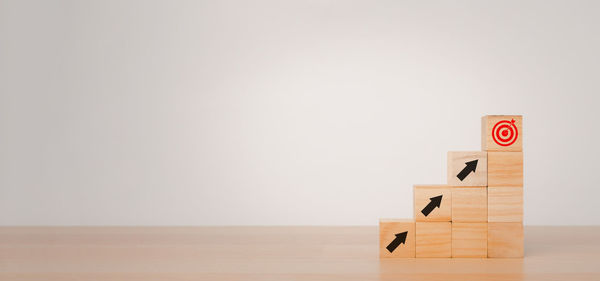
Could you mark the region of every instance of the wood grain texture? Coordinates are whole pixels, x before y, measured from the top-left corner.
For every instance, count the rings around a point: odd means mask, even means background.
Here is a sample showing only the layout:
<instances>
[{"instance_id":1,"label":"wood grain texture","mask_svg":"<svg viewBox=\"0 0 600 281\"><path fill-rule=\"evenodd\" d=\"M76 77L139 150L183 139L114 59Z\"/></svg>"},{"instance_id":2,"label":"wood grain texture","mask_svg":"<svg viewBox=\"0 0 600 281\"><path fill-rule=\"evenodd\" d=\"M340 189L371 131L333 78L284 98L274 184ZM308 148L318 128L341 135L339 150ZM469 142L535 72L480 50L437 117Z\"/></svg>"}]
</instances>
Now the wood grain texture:
<instances>
[{"instance_id":1,"label":"wood grain texture","mask_svg":"<svg viewBox=\"0 0 600 281\"><path fill-rule=\"evenodd\" d=\"M452 198L451 188L446 185L415 185L413 188L414 201L413 199L414 216L416 221L451 221L452 201L451 196ZM433 211L426 216L421 212L431 201L430 198L442 195L442 200L440 206L433 209Z\"/></svg>"},{"instance_id":2,"label":"wood grain texture","mask_svg":"<svg viewBox=\"0 0 600 281\"><path fill-rule=\"evenodd\" d=\"M380 219L379 223L380 251L380 258L404 258L415 257L415 221L411 219ZM388 251L387 246L395 239L397 233L408 232L404 243L399 245L393 252Z\"/></svg>"},{"instance_id":3,"label":"wood grain texture","mask_svg":"<svg viewBox=\"0 0 600 281\"><path fill-rule=\"evenodd\" d=\"M487 204L487 189L484 187L452 187L452 194L453 200L452 209L452 222L487 222L488 217L487 212L488 209Z\"/></svg>"},{"instance_id":4,"label":"wood grain texture","mask_svg":"<svg viewBox=\"0 0 600 281\"><path fill-rule=\"evenodd\" d=\"M447 154L447 184L450 186L487 186L487 152L483 151L449 151ZM474 159L478 161L475 171L470 173L461 181L457 176L466 166L466 162L474 161Z\"/></svg>"},{"instance_id":5,"label":"wood grain texture","mask_svg":"<svg viewBox=\"0 0 600 281\"><path fill-rule=\"evenodd\" d=\"M416 222L416 258L439 257L443 258L446 257L451 257L451 243L452 245L451 236L451 222Z\"/></svg>"},{"instance_id":6,"label":"wood grain texture","mask_svg":"<svg viewBox=\"0 0 600 281\"><path fill-rule=\"evenodd\" d=\"M523 187L488 187L488 222L523 222Z\"/></svg>"},{"instance_id":7,"label":"wood grain texture","mask_svg":"<svg viewBox=\"0 0 600 281\"><path fill-rule=\"evenodd\" d=\"M520 222L492 222L488 224L488 257L493 258L516 258L523 257L524 253L524 243L523 224Z\"/></svg>"},{"instance_id":8,"label":"wood grain texture","mask_svg":"<svg viewBox=\"0 0 600 281\"><path fill-rule=\"evenodd\" d=\"M523 127L522 125L523 117L519 115L490 115L482 117L482 150L487 151L522 151ZM494 141L492 135L492 131L494 127L498 122L503 120L510 121L514 120L514 126L516 127L517 133L515 141L511 145L505 146L500 145ZM503 143L502 141L499 143Z\"/></svg>"},{"instance_id":9,"label":"wood grain texture","mask_svg":"<svg viewBox=\"0 0 600 281\"><path fill-rule=\"evenodd\" d=\"M452 222L452 257L459 258L483 258L487 257L487 223L462 223Z\"/></svg>"},{"instance_id":10,"label":"wood grain texture","mask_svg":"<svg viewBox=\"0 0 600 281\"><path fill-rule=\"evenodd\" d=\"M573 226L567 227L525 226L525 257L516 259L425 259L379 259L378 226L323 226L239 227L0 227L0 280L20 281L31 280L57 281L106 280L182 281L201 280L242 280L246 281L261 280L368 280L461 280L600 280L600 240L600 226Z\"/></svg>"},{"instance_id":11,"label":"wood grain texture","mask_svg":"<svg viewBox=\"0 0 600 281\"><path fill-rule=\"evenodd\" d=\"M506 186L523 187L523 152L488 152L488 186Z\"/></svg>"}]
</instances>

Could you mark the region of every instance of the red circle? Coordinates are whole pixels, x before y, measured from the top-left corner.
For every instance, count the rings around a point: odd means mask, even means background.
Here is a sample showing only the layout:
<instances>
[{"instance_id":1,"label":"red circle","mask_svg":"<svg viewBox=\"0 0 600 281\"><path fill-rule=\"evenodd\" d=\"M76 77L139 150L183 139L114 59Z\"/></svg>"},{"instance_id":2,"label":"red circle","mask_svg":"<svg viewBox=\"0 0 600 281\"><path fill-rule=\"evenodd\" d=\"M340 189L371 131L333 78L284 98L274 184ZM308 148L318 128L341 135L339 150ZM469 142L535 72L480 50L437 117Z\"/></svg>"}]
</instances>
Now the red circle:
<instances>
[{"instance_id":1,"label":"red circle","mask_svg":"<svg viewBox=\"0 0 600 281\"><path fill-rule=\"evenodd\" d=\"M507 120L498 121L494 126L492 130L492 135L493 139L498 145L503 146L510 146L515 142L518 137L518 131L513 120L513 122ZM502 131L502 133L499 132Z\"/></svg>"},{"instance_id":2,"label":"red circle","mask_svg":"<svg viewBox=\"0 0 600 281\"><path fill-rule=\"evenodd\" d=\"M502 124L496 131L496 136L500 141L505 142L509 141L514 133L512 130L512 128L505 124ZM510 136L508 136L504 137L500 135L501 132L505 132L508 134L510 131Z\"/></svg>"},{"instance_id":3,"label":"red circle","mask_svg":"<svg viewBox=\"0 0 600 281\"><path fill-rule=\"evenodd\" d=\"M499 144L504 144L510 141L512 137L512 129L508 128L506 125L502 125L496 130L496 134L495 135ZM502 137L499 133L503 131L509 131L511 132L511 136L509 137Z\"/></svg>"}]
</instances>

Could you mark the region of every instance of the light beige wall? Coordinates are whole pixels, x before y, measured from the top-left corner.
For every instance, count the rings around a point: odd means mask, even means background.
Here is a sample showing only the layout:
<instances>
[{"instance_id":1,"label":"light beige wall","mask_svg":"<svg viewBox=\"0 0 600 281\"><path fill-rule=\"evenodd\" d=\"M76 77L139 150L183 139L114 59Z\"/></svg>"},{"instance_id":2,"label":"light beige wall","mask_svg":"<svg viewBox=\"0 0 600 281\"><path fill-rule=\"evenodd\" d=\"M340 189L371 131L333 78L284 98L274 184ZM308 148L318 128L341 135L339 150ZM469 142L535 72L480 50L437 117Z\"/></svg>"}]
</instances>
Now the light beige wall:
<instances>
[{"instance_id":1,"label":"light beige wall","mask_svg":"<svg viewBox=\"0 0 600 281\"><path fill-rule=\"evenodd\" d=\"M600 4L595 1L148 1L0 1L0 225L114 225L181 224L185 225L254 224L376 224L379 217L412 217L412 184L417 183L445 183L446 151L480 149L480 116L487 114L523 114L525 118L525 224L600 224L596 201L599 195L600 47Z\"/></svg>"}]
</instances>

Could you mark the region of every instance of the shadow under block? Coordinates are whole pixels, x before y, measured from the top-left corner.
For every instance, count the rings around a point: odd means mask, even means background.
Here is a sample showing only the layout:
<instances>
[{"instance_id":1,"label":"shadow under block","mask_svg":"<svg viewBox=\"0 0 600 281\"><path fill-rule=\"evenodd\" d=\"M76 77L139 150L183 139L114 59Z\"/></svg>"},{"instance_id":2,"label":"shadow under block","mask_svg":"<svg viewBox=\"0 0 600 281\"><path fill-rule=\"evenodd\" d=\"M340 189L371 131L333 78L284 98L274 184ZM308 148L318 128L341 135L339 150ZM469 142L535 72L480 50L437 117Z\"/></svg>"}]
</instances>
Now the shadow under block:
<instances>
[{"instance_id":1,"label":"shadow under block","mask_svg":"<svg viewBox=\"0 0 600 281\"><path fill-rule=\"evenodd\" d=\"M411 219L380 219L379 224L380 250L380 258L411 258L415 257L415 222Z\"/></svg>"},{"instance_id":2,"label":"shadow under block","mask_svg":"<svg viewBox=\"0 0 600 281\"><path fill-rule=\"evenodd\" d=\"M488 218L488 213L487 215L488 208L487 204L488 200L487 191L486 187L452 187L452 222L487 222Z\"/></svg>"},{"instance_id":3,"label":"shadow under block","mask_svg":"<svg viewBox=\"0 0 600 281\"><path fill-rule=\"evenodd\" d=\"M416 258L425 257L440 257L444 258L451 257L452 233L451 222L416 222Z\"/></svg>"},{"instance_id":4,"label":"shadow under block","mask_svg":"<svg viewBox=\"0 0 600 281\"><path fill-rule=\"evenodd\" d=\"M488 222L523 222L523 187L488 187Z\"/></svg>"},{"instance_id":5,"label":"shadow under block","mask_svg":"<svg viewBox=\"0 0 600 281\"><path fill-rule=\"evenodd\" d=\"M447 155L447 184L451 186L487 186L487 152L483 151L450 151Z\"/></svg>"},{"instance_id":6,"label":"shadow under block","mask_svg":"<svg viewBox=\"0 0 600 281\"><path fill-rule=\"evenodd\" d=\"M416 221L443 221L447 222L451 221L452 202L451 189L448 185L415 185L413 190L414 196L414 216Z\"/></svg>"},{"instance_id":7,"label":"shadow under block","mask_svg":"<svg viewBox=\"0 0 600 281\"><path fill-rule=\"evenodd\" d=\"M488 186L523 187L523 152L488 152Z\"/></svg>"},{"instance_id":8,"label":"shadow under block","mask_svg":"<svg viewBox=\"0 0 600 281\"><path fill-rule=\"evenodd\" d=\"M524 251L524 243L523 224L520 222L490 222L488 225L488 257L493 258L514 258L523 257Z\"/></svg>"},{"instance_id":9,"label":"shadow under block","mask_svg":"<svg viewBox=\"0 0 600 281\"><path fill-rule=\"evenodd\" d=\"M461 258L465 257L482 258L487 257L487 232L488 228L487 223L460 223L452 222L452 257L457 257Z\"/></svg>"},{"instance_id":10,"label":"shadow under block","mask_svg":"<svg viewBox=\"0 0 600 281\"><path fill-rule=\"evenodd\" d=\"M482 150L489 151L522 151L522 139L523 135L522 126L522 116L518 115L489 115L482 117Z\"/></svg>"}]
</instances>

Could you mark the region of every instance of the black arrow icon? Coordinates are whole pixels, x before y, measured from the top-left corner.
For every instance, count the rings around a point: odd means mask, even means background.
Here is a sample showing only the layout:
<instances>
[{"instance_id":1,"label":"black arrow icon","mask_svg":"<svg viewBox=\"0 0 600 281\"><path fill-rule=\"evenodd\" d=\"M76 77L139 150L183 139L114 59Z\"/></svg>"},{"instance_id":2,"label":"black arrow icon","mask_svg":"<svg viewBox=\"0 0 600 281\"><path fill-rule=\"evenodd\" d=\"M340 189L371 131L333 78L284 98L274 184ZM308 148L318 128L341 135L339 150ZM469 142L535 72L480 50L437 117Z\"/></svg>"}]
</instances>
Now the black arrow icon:
<instances>
[{"instance_id":1,"label":"black arrow icon","mask_svg":"<svg viewBox=\"0 0 600 281\"><path fill-rule=\"evenodd\" d=\"M475 172L477 167L478 159L471 161L465 163L466 165L464 169L456 176L462 181L472 172Z\"/></svg>"},{"instance_id":2,"label":"black arrow icon","mask_svg":"<svg viewBox=\"0 0 600 281\"><path fill-rule=\"evenodd\" d=\"M441 195L434 197L430 198L430 203L424 208L423 208L421 212L426 216L427 216L432 212L435 207L440 207L443 195Z\"/></svg>"},{"instance_id":3,"label":"black arrow icon","mask_svg":"<svg viewBox=\"0 0 600 281\"><path fill-rule=\"evenodd\" d=\"M407 236L407 231L404 232L395 234L396 238L386 247L391 254L400 244L405 244L405 243Z\"/></svg>"}]
</instances>

